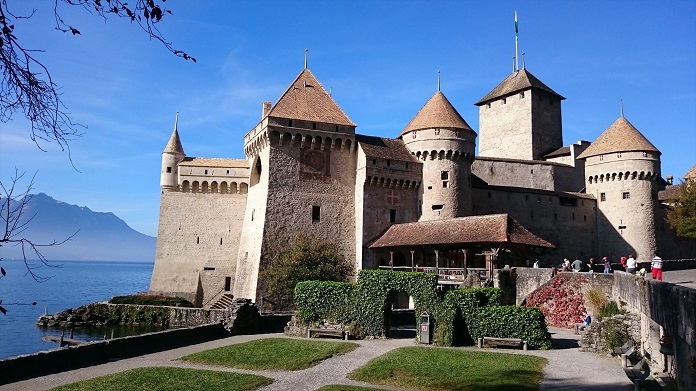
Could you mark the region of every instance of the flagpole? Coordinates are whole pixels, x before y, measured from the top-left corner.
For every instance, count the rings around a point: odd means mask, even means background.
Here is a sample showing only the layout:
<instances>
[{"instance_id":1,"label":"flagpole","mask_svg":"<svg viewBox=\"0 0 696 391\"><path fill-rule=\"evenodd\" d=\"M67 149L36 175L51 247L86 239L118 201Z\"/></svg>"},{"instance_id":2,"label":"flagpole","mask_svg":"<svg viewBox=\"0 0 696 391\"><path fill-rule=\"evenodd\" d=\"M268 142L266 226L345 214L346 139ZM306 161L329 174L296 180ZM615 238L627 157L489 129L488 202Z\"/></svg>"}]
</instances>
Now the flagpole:
<instances>
[{"instance_id":1,"label":"flagpole","mask_svg":"<svg viewBox=\"0 0 696 391\"><path fill-rule=\"evenodd\" d=\"M514 14L515 20L515 71L518 71L519 69L518 47L518 26L517 15L516 10Z\"/></svg>"}]
</instances>

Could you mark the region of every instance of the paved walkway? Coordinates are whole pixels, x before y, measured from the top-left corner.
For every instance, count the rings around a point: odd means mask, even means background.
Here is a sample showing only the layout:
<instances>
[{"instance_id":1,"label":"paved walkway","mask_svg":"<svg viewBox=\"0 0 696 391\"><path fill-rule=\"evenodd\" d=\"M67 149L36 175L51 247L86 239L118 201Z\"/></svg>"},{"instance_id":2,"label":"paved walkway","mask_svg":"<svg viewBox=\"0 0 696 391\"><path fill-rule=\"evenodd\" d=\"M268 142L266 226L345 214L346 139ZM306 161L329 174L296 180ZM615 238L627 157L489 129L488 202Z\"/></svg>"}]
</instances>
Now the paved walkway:
<instances>
[{"instance_id":1,"label":"paved walkway","mask_svg":"<svg viewBox=\"0 0 696 391\"><path fill-rule=\"evenodd\" d=\"M111 374L138 367L167 366L214 369L219 370L258 374L274 379L274 383L259 391L302 390L312 391L326 384L340 384L370 386L368 384L347 379L346 374L363 365L368 361L393 349L414 344L413 339L375 340L356 341L360 346L352 352L326 360L314 367L299 371L253 371L196 365L175 360L185 355L221 346L270 337L283 337L283 334L261 334L263 335L237 336L190 346L55 374L1 386L0 390L20 390L24 391L45 390L53 387L99 376ZM579 351L577 342L579 338L569 330L550 328L557 349L545 351L535 350L524 352L517 350L503 350L507 353L529 354L547 358L549 363L544 370L544 378L539 391L574 390L601 391L632 390L632 384L624 374L618 359ZM460 349L478 350L475 346ZM381 387L388 390L397 390L393 388Z\"/></svg>"}]
</instances>

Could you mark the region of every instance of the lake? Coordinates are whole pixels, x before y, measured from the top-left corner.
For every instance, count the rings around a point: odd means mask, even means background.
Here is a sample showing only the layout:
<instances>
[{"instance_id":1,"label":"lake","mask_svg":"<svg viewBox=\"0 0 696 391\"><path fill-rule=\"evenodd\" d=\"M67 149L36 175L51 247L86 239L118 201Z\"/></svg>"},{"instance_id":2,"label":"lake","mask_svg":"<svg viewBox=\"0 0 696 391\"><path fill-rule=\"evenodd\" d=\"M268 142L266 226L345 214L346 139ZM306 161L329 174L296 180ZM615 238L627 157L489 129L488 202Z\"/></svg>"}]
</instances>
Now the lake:
<instances>
[{"instance_id":1,"label":"lake","mask_svg":"<svg viewBox=\"0 0 696 391\"><path fill-rule=\"evenodd\" d=\"M48 281L38 283L29 275L23 262L3 259L0 264L8 274L0 279L0 293L1 305L7 309L7 315L0 314L0 359L56 348L58 343L41 341L44 335L60 335L60 329L45 329L35 325L36 320L46 311L51 314L90 303L107 300L113 296L134 294L148 290L154 264L152 262L144 263L93 262L79 261L50 261L50 265L56 267L48 267L37 261L29 263L36 268L34 272L42 277L52 276ZM115 336L134 334L139 331L124 327L117 327L108 329L86 330L75 329L75 339L87 341L101 339L106 335L111 338L112 329ZM33 302L37 302L36 306L29 305Z\"/></svg>"}]
</instances>

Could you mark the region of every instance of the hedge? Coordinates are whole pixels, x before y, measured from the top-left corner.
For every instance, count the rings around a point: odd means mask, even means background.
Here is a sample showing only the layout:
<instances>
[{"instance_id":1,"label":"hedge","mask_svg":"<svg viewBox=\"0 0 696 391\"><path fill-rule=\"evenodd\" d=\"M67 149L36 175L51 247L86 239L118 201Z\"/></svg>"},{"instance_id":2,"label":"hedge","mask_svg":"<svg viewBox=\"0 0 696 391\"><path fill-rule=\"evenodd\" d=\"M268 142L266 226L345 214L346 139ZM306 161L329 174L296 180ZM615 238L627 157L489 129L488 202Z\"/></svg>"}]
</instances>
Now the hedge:
<instances>
[{"instance_id":1,"label":"hedge","mask_svg":"<svg viewBox=\"0 0 696 391\"><path fill-rule=\"evenodd\" d=\"M530 347L546 349L552 348L551 336L545 324L544 314L537 308L511 306L492 306L488 307L477 308L466 318L466 322L470 336L474 340L485 336L501 338L519 338L526 341Z\"/></svg>"},{"instance_id":2,"label":"hedge","mask_svg":"<svg viewBox=\"0 0 696 391\"><path fill-rule=\"evenodd\" d=\"M550 335L544 323L544 316L538 309L502 305L502 291L497 288L479 288L451 290L444 295L437 290L437 275L428 273L381 270L360 270L356 284L321 281L310 281L298 283L295 288L295 305L297 309L297 319L300 323L307 324L324 319L348 325L359 330L365 336L385 337L385 314L390 308L390 294L403 292L413 298L416 317L427 311L434 321L433 343L442 346L470 343L480 336L524 338L532 347L551 348Z\"/></svg>"}]
</instances>

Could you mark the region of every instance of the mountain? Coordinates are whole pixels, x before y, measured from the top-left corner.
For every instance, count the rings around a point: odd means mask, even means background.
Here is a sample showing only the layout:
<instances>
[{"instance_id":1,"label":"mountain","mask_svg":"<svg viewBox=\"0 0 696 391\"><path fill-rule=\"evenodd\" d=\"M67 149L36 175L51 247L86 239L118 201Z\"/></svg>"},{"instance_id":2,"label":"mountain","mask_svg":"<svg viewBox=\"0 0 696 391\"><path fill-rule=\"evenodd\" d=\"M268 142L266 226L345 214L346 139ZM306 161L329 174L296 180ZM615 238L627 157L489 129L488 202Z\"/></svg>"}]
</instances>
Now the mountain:
<instances>
[{"instance_id":1,"label":"mountain","mask_svg":"<svg viewBox=\"0 0 696 391\"><path fill-rule=\"evenodd\" d=\"M31 196L22 216L24 221L31 218L25 231L16 237L26 238L36 244L44 244L64 240L74 234L71 239L60 245L40 248L41 253L49 260L79 260L130 261L153 262L155 256L156 238L135 231L113 213L95 212L88 208L69 204L56 200L42 192ZM5 245L0 248L0 257L7 259L21 259L22 254L20 246ZM32 252L27 251L27 259L36 259L36 255Z\"/></svg>"}]
</instances>

